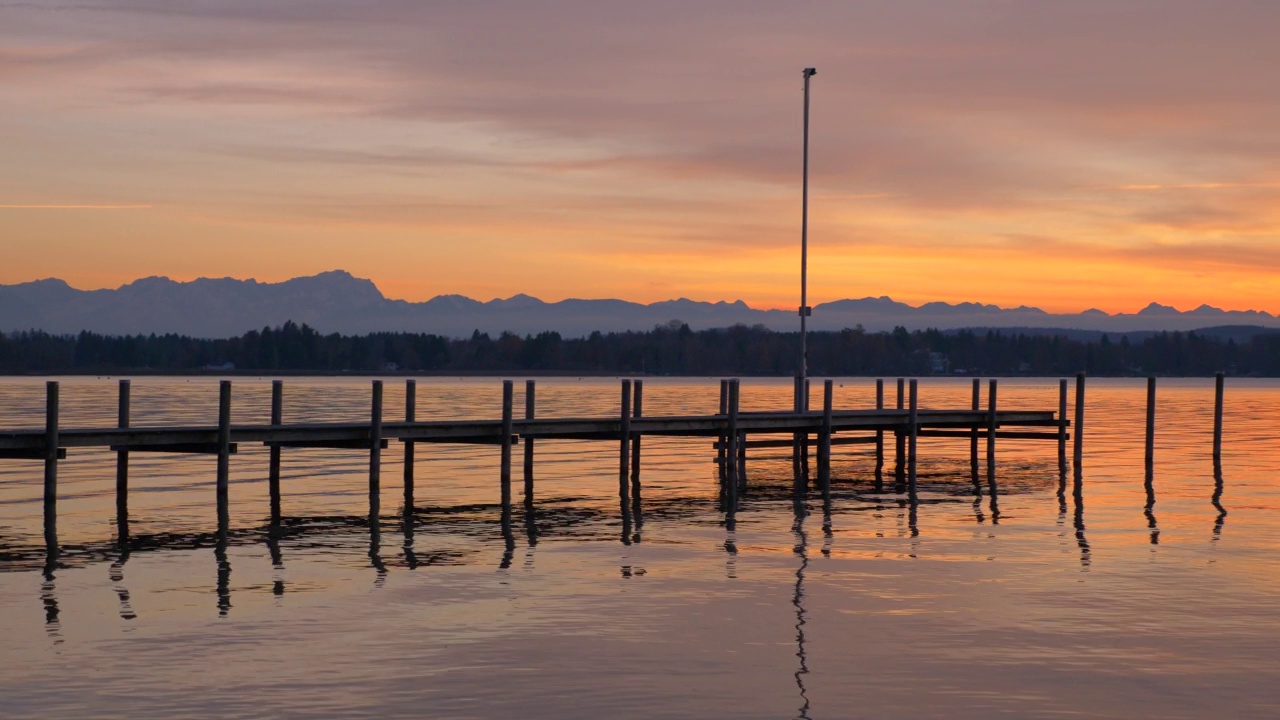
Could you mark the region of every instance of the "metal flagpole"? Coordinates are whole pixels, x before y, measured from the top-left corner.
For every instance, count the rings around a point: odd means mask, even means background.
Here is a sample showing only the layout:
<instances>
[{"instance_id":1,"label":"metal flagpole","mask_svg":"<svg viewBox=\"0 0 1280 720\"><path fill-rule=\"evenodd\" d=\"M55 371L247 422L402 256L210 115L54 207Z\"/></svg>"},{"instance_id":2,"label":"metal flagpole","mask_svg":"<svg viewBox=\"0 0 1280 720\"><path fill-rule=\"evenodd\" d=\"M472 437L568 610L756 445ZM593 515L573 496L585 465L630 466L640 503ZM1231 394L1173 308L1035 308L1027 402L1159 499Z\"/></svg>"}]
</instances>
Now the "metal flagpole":
<instances>
[{"instance_id":1,"label":"metal flagpole","mask_svg":"<svg viewBox=\"0 0 1280 720\"><path fill-rule=\"evenodd\" d=\"M804 84L803 151L802 216L801 238L802 242L801 267L801 301L799 312L801 327L801 342L800 385L802 393L808 376L807 357L807 319L811 314L811 309L807 304L807 232L808 198L810 84L812 76L816 74L816 68L805 68L803 72ZM807 410L809 398L805 397L798 404L797 411Z\"/></svg>"}]
</instances>

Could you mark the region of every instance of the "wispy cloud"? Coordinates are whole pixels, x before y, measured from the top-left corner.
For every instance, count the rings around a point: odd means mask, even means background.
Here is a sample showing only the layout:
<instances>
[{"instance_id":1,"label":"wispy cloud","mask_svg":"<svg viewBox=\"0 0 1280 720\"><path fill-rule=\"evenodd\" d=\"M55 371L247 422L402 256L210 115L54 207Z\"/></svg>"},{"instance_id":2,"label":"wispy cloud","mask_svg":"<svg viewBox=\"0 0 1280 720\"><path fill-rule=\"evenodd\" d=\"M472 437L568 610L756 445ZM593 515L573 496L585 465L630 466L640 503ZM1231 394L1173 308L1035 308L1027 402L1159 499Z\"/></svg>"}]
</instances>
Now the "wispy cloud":
<instances>
[{"instance_id":1,"label":"wispy cloud","mask_svg":"<svg viewBox=\"0 0 1280 720\"><path fill-rule=\"evenodd\" d=\"M154 206L148 204L0 204L0 209L19 210L123 210L150 209Z\"/></svg>"}]
</instances>

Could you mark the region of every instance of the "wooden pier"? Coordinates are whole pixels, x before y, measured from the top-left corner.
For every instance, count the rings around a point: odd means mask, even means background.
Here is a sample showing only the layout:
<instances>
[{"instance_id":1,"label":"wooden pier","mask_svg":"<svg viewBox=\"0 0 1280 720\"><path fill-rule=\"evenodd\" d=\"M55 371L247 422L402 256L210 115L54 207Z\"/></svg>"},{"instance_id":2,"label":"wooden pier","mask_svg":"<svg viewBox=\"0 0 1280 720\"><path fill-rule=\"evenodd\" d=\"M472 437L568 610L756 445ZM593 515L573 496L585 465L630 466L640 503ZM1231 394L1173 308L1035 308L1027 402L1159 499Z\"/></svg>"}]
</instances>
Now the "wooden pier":
<instances>
[{"instance_id":1,"label":"wooden pier","mask_svg":"<svg viewBox=\"0 0 1280 720\"><path fill-rule=\"evenodd\" d=\"M979 407L980 382L975 379L972 408L920 410L916 380L898 380L897 408L884 408L883 382L878 380L876 408L839 410L832 405L832 380L824 381L822 409L811 410L798 399L794 409L744 412L739 409L740 380L722 380L719 412L711 415L653 416L643 415L643 380L622 380L618 415L610 417L538 418L534 380L526 381L523 418L514 416L512 381L502 382L502 416L492 419L416 421L416 382L406 381L405 420L383 418L383 382L372 381L368 420L334 423L283 423L283 382L273 382L271 424L232 424L231 381L221 381L217 422L208 426L130 427L130 381L120 380L117 428L60 428L58 382L47 382L45 428L0 430L0 459L43 461L45 534L51 557L56 555L57 479L59 461L79 449L101 448L117 453L117 514L122 536L127 534L129 456L134 453L151 452L216 455L216 498L220 528L227 525L230 458L245 443L260 443L270 448L269 479L271 522L280 522L280 473L283 450L294 448L336 448L369 453L369 515L374 520L380 516L381 453L395 440L403 445L405 509L413 509L416 443L482 444L498 446L501 454L500 491L503 531L510 531L512 447L523 442L525 502L533 502L534 441L591 440L619 443L619 499L625 523L633 498L638 504L642 438L648 436L709 437L730 516L737 510L739 494L747 487L746 463L749 449L792 447L798 495L808 492L810 446L816 448L816 487L825 503L830 503L832 447L863 443L875 445L877 472L885 465L885 433L895 434L894 473L906 491L915 497L917 437L970 438L973 461L977 462L978 436L986 437L988 467L993 467L996 439L1056 440L1064 473L1069 421L1065 417L1067 381L1061 381L1058 411L997 409L996 381L990 379L987 408ZM1083 376L1077 379L1077 424L1082 420ZM1080 440L1077 432L1075 449L1079 464Z\"/></svg>"}]
</instances>

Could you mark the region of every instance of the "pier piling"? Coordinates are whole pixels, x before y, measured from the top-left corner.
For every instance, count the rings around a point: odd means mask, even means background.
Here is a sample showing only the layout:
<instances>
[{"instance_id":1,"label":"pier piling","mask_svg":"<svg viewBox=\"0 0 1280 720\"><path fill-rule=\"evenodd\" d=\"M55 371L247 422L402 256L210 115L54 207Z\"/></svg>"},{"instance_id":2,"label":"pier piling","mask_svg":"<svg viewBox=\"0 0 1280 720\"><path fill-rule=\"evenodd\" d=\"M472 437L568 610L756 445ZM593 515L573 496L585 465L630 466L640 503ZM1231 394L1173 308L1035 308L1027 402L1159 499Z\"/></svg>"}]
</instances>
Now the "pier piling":
<instances>
[{"instance_id":1,"label":"pier piling","mask_svg":"<svg viewBox=\"0 0 1280 720\"><path fill-rule=\"evenodd\" d=\"M910 380L909 397L908 438L908 490L911 497L915 498L917 486L917 455L918 417L918 384L916 379Z\"/></svg>"},{"instance_id":2,"label":"pier piling","mask_svg":"<svg viewBox=\"0 0 1280 720\"><path fill-rule=\"evenodd\" d=\"M819 484L824 504L830 502L831 477L831 463L833 399L833 381L828 379L824 381L823 392L823 417L819 439L818 460Z\"/></svg>"},{"instance_id":3,"label":"pier piling","mask_svg":"<svg viewBox=\"0 0 1280 720\"><path fill-rule=\"evenodd\" d=\"M904 482L905 464L905 435L901 429L896 429L895 434L895 480L900 484ZM896 408L900 411L905 409L905 378L897 378Z\"/></svg>"},{"instance_id":4,"label":"pier piling","mask_svg":"<svg viewBox=\"0 0 1280 720\"><path fill-rule=\"evenodd\" d=\"M278 444L274 444L269 447L269 469L268 474L271 521L273 525L279 525L281 518L281 457L282 449ZM274 427L283 424L283 384L281 380L273 380L272 385L270 422Z\"/></svg>"},{"instance_id":5,"label":"pier piling","mask_svg":"<svg viewBox=\"0 0 1280 720\"><path fill-rule=\"evenodd\" d=\"M404 442L403 491L403 513L412 514L414 510L416 501L415 473L416 455L416 443L410 442ZM416 421L416 381L408 378L405 383L405 421L411 423Z\"/></svg>"},{"instance_id":6,"label":"pier piling","mask_svg":"<svg viewBox=\"0 0 1280 720\"><path fill-rule=\"evenodd\" d=\"M500 436L500 486L503 528L505 533L509 533L511 506L511 480L513 413L513 383L509 380L503 380L502 413Z\"/></svg>"},{"instance_id":7,"label":"pier piling","mask_svg":"<svg viewBox=\"0 0 1280 720\"><path fill-rule=\"evenodd\" d=\"M534 439L526 437L520 438L524 444L523 455L524 502L527 507L532 505L534 498ZM533 420L536 416L536 384L534 380L526 380L525 389L525 420Z\"/></svg>"},{"instance_id":8,"label":"pier piling","mask_svg":"<svg viewBox=\"0 0 1280 720\"><path fill-rule=\"evenodd\" d=\"M43 495L44 531L48 561L51 566L56 562L58 551L56 524L57 524L57 480L59 440L59 382L49 380L46 384L46 421L44 435L44 470Z\"/></svg>"},{"instance_id":9,"label":"pier piling","mask_svg":"<svg viewBox=\"0 0 1280 720\"><path fill-rule=\"evenodd\" d=\"M1067 464L1066 448L1067 436L1068 381L1064 379L1059 380L1058 430L1058 445L1059 467L1061 473L1065 473Z\"/></svg>"},{"instance_id":10,"label":"pier piling","mask_svg":"<svg viewBox=\"0 0 1280 720\"><path fill-rule=\"evenodd\" d=\"M1214 426L1213 435L1213 460L1215 467L1220 465L1221 461L1223 425L1224 381L1224 373L1218 372L1215 376Z\"/></svg>"},{"instance_id":11,"label":"pier piling","mask_svg":"<svg viewBox=\"0 0 1280 720\"><path fill-rule=\"evenodd\" d=\"M129 449L125 447L116 451L116 502L118 534L122 538L128 536L128 483ZM121 429L128 429L130 421L131 385L129 380L123 379L118 382L118 400L117 427Z\"/></svg>"},{"instance_id":12,"label":"pier piling","mask_svg":"<svg viewBox=\"0 0 1280 720\"><path fill-rule=\"evenodd\" d=\"M1082 471L1085 400L1085 386L1086 376L1084 372L1078 372L1076 378L1075 406L1073 456L1074 474L1077 481L1082 478Z\"/></svg>"},{"instance_id":13,"label":"pier piling","mask_svg":"<svg viewBox=\"0 0 1280 720\"><path fill-rule=\"evenodd\" d=\"M979 431L977 425L971 429L970 436L970 461L972 473L976 478L978 462ZM973 378L971 390L971 408L975 413L981 410L981 378Z\"/></svg>"},{"instance_id":14,"label":"pier piling","mask_svg":"<svg viewBox=\"0 0 1280 720\"><path fill-rule=\"evenodd\" d=\"M1154 458L1154 444L1156 409L1156 378L1152 376L1147 378L1146 413L1145 464L1149 470L1153 466Z\"/></svg>"},{"instance_id":15,"label":"pier piling","mask_svg":"<svg viewBox=\"0 0 1280 720\"><path fill-rule=\"evenodd\" d=\"M632 439L630 476L631 488L633 503L639 503L640 491L641 445L641 434L637 433ZM639 419L643 414L643 380L634 380L633 388L632 418Z\"/></svg>"},{"instance_id":16,"label":"pier piling","mask_svg":"<svg viewBox=\"0 0 1280 720\"><path fill-rule=\"evenodd\" d=\"M372 383L371 394L371 424L369 436L370 457L369 462L369 513L371 523L376 523L380 515L380 479L382 436L383 406L383 382L375 379Z\"/></svg>"},{"instance_id":17,"label":"pier piling","mask_svg":"<svg viewBox=\"0 0 1280 720\"><path fill-rule=\"evenodd\" d=\"M988 404L986 450L986 456L988 483L994 482L996 471L996 433L998 425L997 414L997 397L998 387L997 380L991 378L988 385Z\"/></svg>"},{"instance_id":18,"label":"pier piling","mask_svg":"<svg viewBox=\"0 0 1280 720\"><path fill-rule=\"evenodd\" d=\"M737 505L737 445L739 441L738 428L739 380L729 380L728 389L726 427L728 468L725 479L728 500L729 512L735 512Z\"/></svg>"},{"instance_id":19,"label":"pier piling","mask_svg":"<svg viewBox=\"0 0 1280 720\"><path fill-rule=\"evenodd\" d=\"M631 437L631 412L632 384L631 380L622 380L621 385L620 414L619 473L619 497L624 517L629 518L630 514L630 491L629 484Z\"/></svg>"},{"instance_id":20,"label":"pier piling","mask_svg":"<svg viewBox=\"0 0 1280 720\"><path fill-rule=\"evenodd\" d=\"M218 424L216 447L217 456L216 477L216 493L219 519L220 523L227 519L228 511L229 465L230 451L232 386L231 381L222 380L219 387L219 401Z\"/></svg>"}]
</instances>

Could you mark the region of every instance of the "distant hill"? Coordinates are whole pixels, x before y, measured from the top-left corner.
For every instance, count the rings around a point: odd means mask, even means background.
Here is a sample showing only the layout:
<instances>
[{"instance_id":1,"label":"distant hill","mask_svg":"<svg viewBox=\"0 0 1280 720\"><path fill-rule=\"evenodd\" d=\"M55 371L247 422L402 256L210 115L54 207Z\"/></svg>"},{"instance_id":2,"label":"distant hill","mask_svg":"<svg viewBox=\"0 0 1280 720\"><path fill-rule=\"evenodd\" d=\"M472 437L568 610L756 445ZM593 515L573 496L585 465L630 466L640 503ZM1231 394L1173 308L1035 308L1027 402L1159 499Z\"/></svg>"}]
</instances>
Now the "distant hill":
<instances>
[{"instance_id":1,"label":"distant hill","mask_svg":"<svg viewBox=\"0 0 1280 720\"><path fill-rule=\"evenodd\" d=\"M178 282L162 277L143 278L113 290L81 291L56 278L0 287L0 332L37 329L61 335L86 330L107 334L182 334L203 338L228 337L291 320L309 325L324 333L358 334L379 331L423 332L463 338L477 330L495 335L507 330L522 335L554 330L565 337L582 337L594 331L646 330L675 320L697 330L742 324L786 331L799 329L795 311L753 309L741 301L704 302L682 299L643 304L613 299L569 299L550 303L525 295L483 302L457 295L443 295L418 303L386 298L372 282L339 270L277 283L221 278ZM860 326L867 330L988 328L1048 331L1074 330L1116 334L1209 328L1224 338L1270 329L1280 331L1280 319L1265 311L1225 311L1205 305L1186 312L1154 303L1134 314L1109 314L1095 309L1076 314L1054 314L1032 307L1003 308L987 304L934 302L915 307L884 297L840 300L815 306L810 327L816 330L838 330Z\"/></svg>"}]
</instances>

